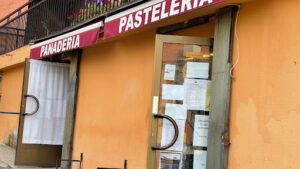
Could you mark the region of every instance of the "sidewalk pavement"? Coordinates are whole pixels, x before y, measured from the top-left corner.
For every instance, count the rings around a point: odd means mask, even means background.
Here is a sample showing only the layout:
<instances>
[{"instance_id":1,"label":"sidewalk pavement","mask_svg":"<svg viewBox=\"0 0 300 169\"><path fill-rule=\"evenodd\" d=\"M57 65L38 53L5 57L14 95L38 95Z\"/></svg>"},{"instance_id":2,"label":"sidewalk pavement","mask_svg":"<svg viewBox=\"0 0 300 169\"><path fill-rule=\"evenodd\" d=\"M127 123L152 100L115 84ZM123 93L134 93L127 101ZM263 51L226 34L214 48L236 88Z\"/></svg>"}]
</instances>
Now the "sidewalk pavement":
<instances>
[{"instance_id":1,"label":"sidewalk pavement","mask_svg":"<svg viewBox=\"0 0 300 169\"><path fill-rule=\"evenodd\" d=\"M14 165L15 155L16 150L10 147L0 143L0 169L56 169L54 168L41 168L37 167L21 166L16 166Z\"/></svg>"}]
</instances>

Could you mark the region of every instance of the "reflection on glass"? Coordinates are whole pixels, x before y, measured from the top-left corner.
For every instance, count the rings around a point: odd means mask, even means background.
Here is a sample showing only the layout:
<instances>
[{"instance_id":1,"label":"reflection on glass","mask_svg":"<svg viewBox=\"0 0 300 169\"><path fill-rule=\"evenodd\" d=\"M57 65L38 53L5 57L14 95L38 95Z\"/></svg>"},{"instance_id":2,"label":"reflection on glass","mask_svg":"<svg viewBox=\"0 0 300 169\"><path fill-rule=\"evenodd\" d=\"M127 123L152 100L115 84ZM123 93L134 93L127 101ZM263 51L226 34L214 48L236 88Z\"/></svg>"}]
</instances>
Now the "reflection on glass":
<instances>
[{"instance_id":1,"label":"reflection on glass","mask_svg":"<svg viewBox=\"0 0 300 169\"><path fill-rule=\"evenodd\" d=\"M209 117L211 76L212 62L213 55L211 46L205 46L182 44L177 44L165 43L163 46L162 71L161 78L161 88L159 106L159 113L168 115L176 121L179 129L179 135L177 141L172 147L165 151L158 153L159 163L156 168L163 169L206 169L207 142ZM158 145L166 145L173 139L174 133L174 127L166 120L162 121L159 121L158 140L157 139Z\"/></svg>"}]
</instances>

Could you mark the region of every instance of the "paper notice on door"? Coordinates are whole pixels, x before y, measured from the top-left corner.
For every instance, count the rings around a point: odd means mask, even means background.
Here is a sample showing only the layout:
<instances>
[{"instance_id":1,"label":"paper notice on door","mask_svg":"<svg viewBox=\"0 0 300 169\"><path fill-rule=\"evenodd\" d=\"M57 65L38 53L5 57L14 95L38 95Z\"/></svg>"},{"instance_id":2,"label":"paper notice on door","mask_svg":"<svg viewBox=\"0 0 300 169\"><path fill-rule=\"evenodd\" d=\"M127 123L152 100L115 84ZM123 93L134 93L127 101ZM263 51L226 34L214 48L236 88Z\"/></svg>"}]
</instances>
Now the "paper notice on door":
<instances>
[{"instance_id":1,"label":"paper notice on door","mask_svg":"<svg viewBox=\"0 0 300 169\"><path fill-rule=\"evenodd\" d=\"M182 158L182 154L178 152L160 152L160 159L159 163L160 169L180 169Z\"/></svg>"},{"instance_id":2,"label":"paper notice on door","mask_svg":"<svg viewBox=\"0 0 300 169\"><path fill-rule=\"evenodd\" d=\"M165 108L165 114L171 117L175 120L186 120L187 116L187 107L185 105L181 104L174 104L166 103Z\"/></svg>"},{"instance_id":3,"label":"paper notice on door","mask_svg":"<svg viewBox=\"0 0 300 169\"><path fill-rule=\"evenodd\" d=\"M164 80L175 80L176 65L166 64L165 65Z\"/></svg>"},{"instance_id":4,"label":"paper notice on door","mask_svg":"<svg viewBox=\"0 0 300 169\"><path fill-rule=\"evenodd\" d=\"M209 116L205 115L195 115L194 127L193 138L193 146L196 146L207 147L208 127L209 129Z\"/></svg>"},{"instance_id":5,"label":"paper notice on door","mask_svg":"<svg viewBox=\"0 0 300 169\"><path fill-rule=\"evenodd\" d=\"M207 81L206 96L206 104L205 109L206 111L210 111L210 102L211 88L211 81Z\"/></svg>"},{"instance_id":6,"label":"paper notice on door","mask_svg":"<svg viewBox=\"0 0 300 169\"><path fill-rule=\"evenodd\" d=\"M163 84L162 87L162 99L165 100L183 100L184 96L184 86L182 85L177 85Z\"/></svg>"},{"instance_id":7,"label":"paper notice on door","mask_svg":"<svg viewBox=\"0 0 300 169\"><path fill-rule=\"evenodd\" d=\"M207 151L201 150L194 150L193 166L193 169L206 169L207 153Z\"/></svg>"},{"instance_id":8,"label":"paper notice on door","mask_svg":"<svg viewBox=\"0 0 300 169\"><path fill-rule=\"evenodd\" d=\"M187 107L187 109L192 110L206 110L206 93L207 85L208 81L206 80L187 79L185 79L184 83L184 87L185 91L184 103Z\"/></svg>"},{"instance_id":9,"label":"paper notice on door","mask_svg":"<svg viewBox=\"0 0 300 169\"><path fill-rule=\"evenodd\" d=\"M171 122L167 120L163 120L162 135L161 142L161 146L164 146L170 143L173 139L175 134L175 130L174 127ZM166 150L179 151L183 151L184 141L185 122L185 120L175 120L179 130L178 131L178 138L174 145L168 149Z\"/></svg>"},{"instance_id":10,"label":"paper notice on door","mask_svg":"<svg viewBox=\"0 0 300 169\"><path fill-rule=\"evenodd\" d=\"M187 70L186 77L189 78L200 78L207 79L209 76L209 63L205 62L187 62Z\"/></svg>"}]
</instances>

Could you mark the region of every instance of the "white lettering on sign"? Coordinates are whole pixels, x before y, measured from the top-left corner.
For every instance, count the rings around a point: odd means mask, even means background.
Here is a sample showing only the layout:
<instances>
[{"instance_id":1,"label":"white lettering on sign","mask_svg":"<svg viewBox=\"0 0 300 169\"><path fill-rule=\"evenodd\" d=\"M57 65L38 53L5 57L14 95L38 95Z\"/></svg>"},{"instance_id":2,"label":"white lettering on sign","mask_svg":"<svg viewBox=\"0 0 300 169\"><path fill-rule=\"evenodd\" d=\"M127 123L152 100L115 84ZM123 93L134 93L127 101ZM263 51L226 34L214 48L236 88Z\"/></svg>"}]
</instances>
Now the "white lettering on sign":
<instances>
[{"instance_id":1,"label":"white lettering on sign","mask_svg":"<svg viewBox=\"0 0 300 169\"><path fill-rule=\"evenodd\" d=\"M122 32L122 28L125 26L127 19L127 17L123 17L120 19L119 32Z\"/></svg>"},{"instance_id":2,"label":"white lettering on sign","mask_svg":"<svg viewBox=\"0 0 300 169\"><path fill-rule=\"evenodd\" d=\"M125 30L127 31L129 28L131 29L135 28L133 26L133 16L131 15L129 15L127 25Z\"/></svg>"},{"instance_id":3,"label":"white lettering on sign","mask_svg":"<svg viewBox=\"0 0 300 169\"><path fill-rule=\"evenodd\" d=\"M79 35L75 35L75 36L70 37L57 41L47 44L41 47L40 57L42 57L55 54L61 52L62 52L76 48L80 47L80 37Z\"/></svg>"},{"instance_id":4,"label":"white lettering on sign","mask_svg":"<svg viewBox=\"0 0 300 169\"><path fill-rule=\"evenodd\" d=\"M192 8L191 4L191 0L183 0L182 3L181 8L181 12L184 12L186 10L191 10Z\"/></svg>"},{"instance_id":5,"label":"white lettering on sign","mask_svg":"<svg viewBox=\"0 0 300 169\"><path fill-rule=\"evenodd\" d=\"M160 3L158 4L157 4L153 6L152 17L151 22L154 22L159 20L159 16L156 15L160 13L160 9L159 9L161 5Z\"/></svg>"},{"instance_id":6,"label":"white lettering on sign","mask_svg":"<svg viewBox=\"0 0 300 169\"><path fill-rule=\"evenodd\" d=\"M42 57L46 57L50 55L53 55L73 50L76 48L80 48L88 45L96 43L99 37L100 27L103 26L103 21L100 21L95 23L81 28L65 34L47 40L30 46L30 58L34 59L38 59ZM118 27L117 25L117 27L116 31Z\"/></svg>"},{"instance_id":7,"label":"white lettering on sign","mask_svg":"<svg viewBox=\"0 0 300 169\"><path fill-rule=\"evenodd\" d=\"M136 21L134 24L135 27L139 27L141 25L142 21L142 16L141 18L142 12L143 11L139 11L137 12L135 17Z\"/></svg>"},{"instance_id":8,"label":"white lettering on sign","mask_svg":"<svg viewBox=\"0 0 300 169\"><path fill-rule=\"evenodd\" d=\"M179 4L178 0L172 0L171 5L170 12L170 16L175 15L179 13L179 9L174 9L177 8L178 8L180 4Z\"/></svg>"},{"instance_id":9,"label":"white lettering on sign","mask_svg":"<svg viewBox=\"0 0 300 169\"><path fill-rule=\"evenodd\" d=\"M214 1L212 0L201 0L199 6L199 7L204 5L205 2L212 3Z\"/></svg>"},{"instance_id":10,"label":"white lettering on sign","mask_svg":"<svg viewBox=\"0 0 300 169\"><path fill-rule=\"evenodd\" d=\"M213 1L222 1L220 0L169 0L170 1L166 0L159 2L148 7L137 10L137 11L127 15L120 18L118 31L119 33L128 31L150 23L158 21L162 19L182 13L194 9L196 9L205 5L209 5L213 3L215 2Z\"/></svg>"},{"instance_id":11,"label":"white lettering on sign","mask_svg":"<svg viewBox=\"0 0 300 169\"><path fill-rule=\"evenodd\" d=\"M78 35L77 34L75 43L74 48L78 48L80 45L80 36Z\"/></svg>"},{"instance_id":12,"label":"white lettering on sign","mask_svg":"<svg viewBox=\"0 0 300 169\"><path fill-rule=\"evenodd\" d=\"M149 12L151 11L152 7L147 7L149 8L144 9L143 13L145 14L145 20L144 24L148 24Z\"/></svg>"},{"instance_id":13,"label":"white lettering on sign","mask_svg":"<svg viewBox=\"0 0 300 169\"><path fill-rule=\"evenodd\" d=\"M162 4L161 18L162 19L167 18L169 15L168 11L167 13L166 10L166 4L165 0Z\"/></svg>"}]
</instances>

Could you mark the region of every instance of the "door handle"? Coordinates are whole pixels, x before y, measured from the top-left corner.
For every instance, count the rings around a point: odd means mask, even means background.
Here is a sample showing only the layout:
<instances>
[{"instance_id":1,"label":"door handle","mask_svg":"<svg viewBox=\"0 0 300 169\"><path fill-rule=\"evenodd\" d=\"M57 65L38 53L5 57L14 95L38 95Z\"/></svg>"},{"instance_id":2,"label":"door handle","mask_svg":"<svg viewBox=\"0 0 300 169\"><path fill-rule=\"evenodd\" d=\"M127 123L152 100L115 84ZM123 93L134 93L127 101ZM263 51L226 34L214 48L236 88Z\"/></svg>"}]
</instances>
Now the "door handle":
<instances>
[{"instance_id":1,"label":"door handle","mask_svg":"<svg viewBox=\"0 0 300 169\"><path fill-rule=\"evenodd\" d=\"M156 118L165 119L169 120L172 124L175 130L175 134L174 137L171 142L167 145L161 147L157 146L152 146L152 150L165 150L173 146L177 140L178 138L178 125L177 125L175 120L169 116L162 114L154 114L155 119Z\"/></svg>"},{"instance_id":2,"label":"door handle","mask_svg":"<svg viewBox=\"0 0 300 169\"><path fill-rule=\"evenodd\" d=\"M36 99L38 98L33 95L32 95L27 94L23 96L27 98L29 97L33 98L36 102L36 109L31 113L25 113L21 115L24 115L30 116L36 114L38 112L40 104L38 99Z\"/></svg>"},{"instance_id":3,"label":"door handle","mask_svg":"<svg viewBox=\"0 0 300 169\"><path fill-rule=\"evenodd\" d=\"M36 102L36 109L31 113L26 113L12 112L8 112L0 111L0 114L6 114L21 115L25 115L23 116L27 115L30 116L36 114L38 112L40 104L38 99L36 98L38 97L34 97L36 96L26 94L26 95L23 96L27 98L28 97L29 97L33 98Z\"/></svg>"}]
</instances>

